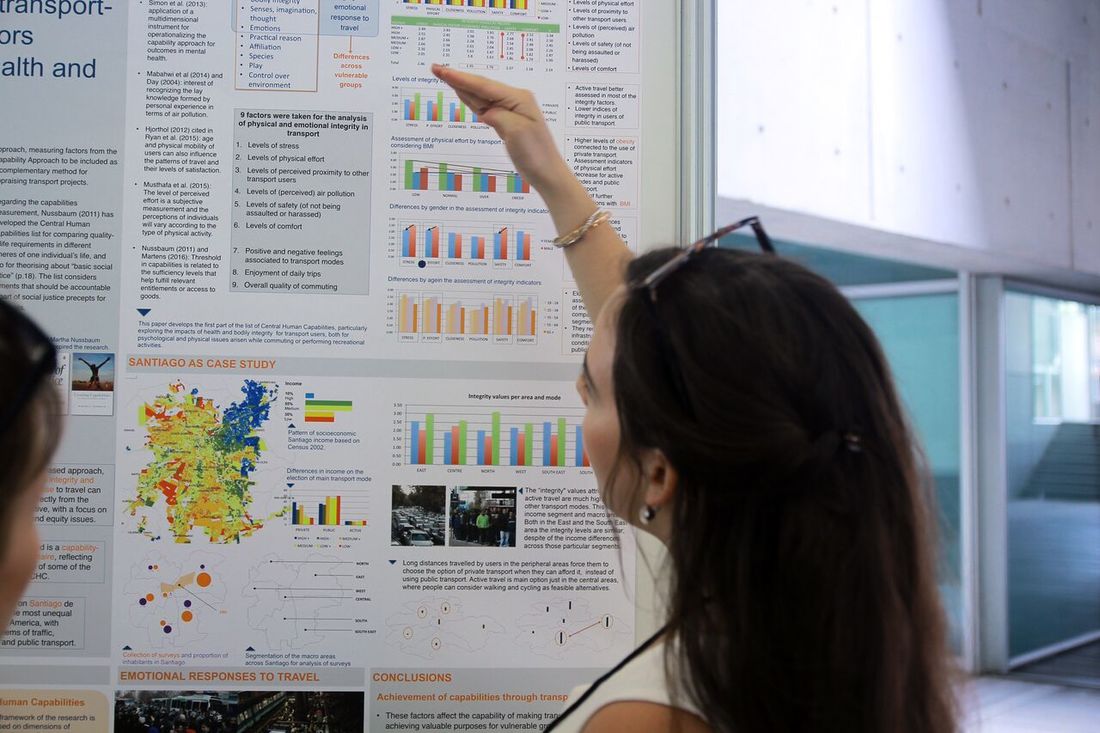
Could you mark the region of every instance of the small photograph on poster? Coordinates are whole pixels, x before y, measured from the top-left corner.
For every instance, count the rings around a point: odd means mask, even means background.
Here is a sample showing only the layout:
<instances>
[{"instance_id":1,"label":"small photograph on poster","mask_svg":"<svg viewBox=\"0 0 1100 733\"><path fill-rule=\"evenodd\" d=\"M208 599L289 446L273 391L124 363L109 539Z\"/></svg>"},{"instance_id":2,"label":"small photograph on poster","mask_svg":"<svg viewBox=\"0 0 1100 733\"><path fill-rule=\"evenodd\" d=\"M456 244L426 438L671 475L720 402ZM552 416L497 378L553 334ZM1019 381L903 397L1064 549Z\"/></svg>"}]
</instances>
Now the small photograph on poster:
<instances>
[{"instance_id":1,"label":"small photograph on poster","mask_svg":"<svg viewBox=\"0 0 1100 733\"><path fill-rule=\"evenodd\" d=\"M73 353L72 386L72 391L91 391L112 392L114 387L114 355L101 353L78 353Z\"/></svg>"},{"instance_id":2,"label":"small photograph on poster","mask_svg":"<svg viewBox=\"0 0 1100 733\"><path fill-rule=\"evenodd\" d=\"M113 414L113 397L115 377L114 354L108 353L87 353L77 352L72 354L69 371L71 381L70 412L74 415L91 415L108 416Z\"/></svg>"},{"instance_id":3,"label":"small photograph on poster","mask_svg":"<svg viewBox=\"0 0 1100 733\"><path fill-rule=\"evenodd\" d=\"M450 518L449 547L516 547L516 509L517 487L468 487L458 486L450 489Z\"/></svg>"},{"instance_id":4,"label":"small photograph on poster","mask_svg":"<svg viewBox=\"0 0 1100 733\"><path fill-rule=\"evenodd\" d=\"M446 487L439 485L393 485L391 507L391 546L428 547L444 545L446 524L445 509Z\"/></svg>"},{"instance_id":5,"label":"small photograph on poster","mask_svg":"<svg viewBox=\"0 0 1100 733\"><path fill-rule=\"evenodd\" d=\"M277 691L187 691L121 690L116 693L114 715L115 733L147 733L151 731L207 731L211 733L238 733L268 731L363 731L364 694L360 692Z\"/></svg>"}]
</instances>

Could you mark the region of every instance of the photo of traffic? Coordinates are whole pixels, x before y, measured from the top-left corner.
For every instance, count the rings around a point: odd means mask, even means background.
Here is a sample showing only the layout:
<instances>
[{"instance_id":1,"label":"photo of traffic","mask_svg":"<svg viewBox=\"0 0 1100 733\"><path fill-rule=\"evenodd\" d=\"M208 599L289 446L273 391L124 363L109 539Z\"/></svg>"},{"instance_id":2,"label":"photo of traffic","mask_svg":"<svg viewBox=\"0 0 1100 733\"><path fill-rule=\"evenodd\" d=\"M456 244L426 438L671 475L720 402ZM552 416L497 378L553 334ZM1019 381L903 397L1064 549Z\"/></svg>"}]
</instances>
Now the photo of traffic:
<instances>
[{"instance_id":1,"label":"photo of traffic","mask_svg":"<svg viewBox=\"0 0 1100 733\"><path fill-rule=\"evenodd\" d=\"M445 510L446 486L392 485L391 519L391 546L429 547L445 545L446 536L446 523Z\"/></svg>"}]
</instances>

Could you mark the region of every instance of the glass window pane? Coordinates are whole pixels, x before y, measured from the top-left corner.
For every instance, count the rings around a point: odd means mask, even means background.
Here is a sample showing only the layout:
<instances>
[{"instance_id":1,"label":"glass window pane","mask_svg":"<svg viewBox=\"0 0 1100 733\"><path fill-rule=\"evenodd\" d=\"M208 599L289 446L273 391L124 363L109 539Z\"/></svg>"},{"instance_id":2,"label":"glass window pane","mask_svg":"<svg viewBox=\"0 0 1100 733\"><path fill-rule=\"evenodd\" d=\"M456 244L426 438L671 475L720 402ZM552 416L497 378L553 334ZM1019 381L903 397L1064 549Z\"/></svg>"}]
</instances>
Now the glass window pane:
<instances>
[{"instance_id":1,"label":"glass window pane","mask_svg":"<svg viewBox=\"0 0 1100 733\"><path fill-rule=\"evenodd\" d=\"M957 653L962 651L962 610L960 540L961 493L960 488L961 441L960 430L959 333L958 295L954 292L928 295L902 295L852 300L881 342L913 426L926 451L938 500L942 563L940 585L944 605L950 623L952 644ZM956 281L957 272L858 255L773 239L778 253L800 263L839 286L880 285L939 280ZM726 237L721 245L759 251L754 236L737 234Z\"/></svg>"},{"instance_id":2,"label":"glass window pane","mask_svg":"<svg viewBox=\"0 0 1100 733\"><path fill-rule=\"evenodd\" d=\"M839 287L936 280L955 280L956 272L921 266L899 261L870 257L805 245L773 238L777 253L796 261L826 278ZM722 246L759 251L755 236L738 233L725 237Z\"/></svg>"},{"instance_id":3,"label":"glass window pane","mask_svg":"<svg viewBox=\"0 0 1100 733\"><path fill-rule=\"evenodd\" d=\"M1100 306L1093 306L1090 310L1091 333L1090 348L1091 375L1090 380L1092 388L1092 401L1091 420L1100 422Z\"/></svg>"},{"instance_id":4,"label":"glass window pane","mask_svg":"<svg viewBox=\"0 0 1100 733\"><path fill-rule=\"evenodd\" d=\"M1008 502L1009 657L1030 654L1100 630L1100 429L1097 399L1100 371L1096 306L1009 291L1006 295L1006 410Z\"/></svg>"},{"instance_id":5,"label":"glass window pane","mask_svg":"<svg viewBox=\"0 0 1100 733\"><path fill-rule=\"evenodd\" d=\"M917 296L905 296L855 300L854 304L875 332L886 354L913 426L925 450L937 493L942 548L941 593L951 626L952 644L956 651L961 650L962 601L960 575L960 467L961 463L958 296L954 293Z\"/></svg>"}]
</instances>

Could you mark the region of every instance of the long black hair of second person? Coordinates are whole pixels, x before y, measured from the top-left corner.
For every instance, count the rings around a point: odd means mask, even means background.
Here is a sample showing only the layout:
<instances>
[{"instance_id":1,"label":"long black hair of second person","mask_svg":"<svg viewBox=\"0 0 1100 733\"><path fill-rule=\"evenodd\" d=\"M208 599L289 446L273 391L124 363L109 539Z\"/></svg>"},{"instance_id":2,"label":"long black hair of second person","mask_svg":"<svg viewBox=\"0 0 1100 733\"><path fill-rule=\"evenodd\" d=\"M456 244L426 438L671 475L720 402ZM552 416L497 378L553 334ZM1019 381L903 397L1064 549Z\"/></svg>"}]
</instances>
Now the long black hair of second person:
<instances>
[{"instance_id":1,"label":"long black hair of second person","mask_svg":"<svg viewBox=\"0 0 1100 733\"><path fill-rule=\"evenodd\" d=\"M930 483L878 340L850 303L827 281L794 262L775 256L716 249L705 251L658 285L655 293L629 285L617 318L613 381L621 433L619 457L609 482L638 475L642 451L659 448L677 470L678 484L671 510L669 628L677 643L665 645L668 679L680 681L672 693L689 697L716 731L814 731L942 733L956 729L951 658L936 584L935 525ZM669 248L644 255L630 263L626 280L636 283L678 251Z\"/></svg>"}]
</instances>

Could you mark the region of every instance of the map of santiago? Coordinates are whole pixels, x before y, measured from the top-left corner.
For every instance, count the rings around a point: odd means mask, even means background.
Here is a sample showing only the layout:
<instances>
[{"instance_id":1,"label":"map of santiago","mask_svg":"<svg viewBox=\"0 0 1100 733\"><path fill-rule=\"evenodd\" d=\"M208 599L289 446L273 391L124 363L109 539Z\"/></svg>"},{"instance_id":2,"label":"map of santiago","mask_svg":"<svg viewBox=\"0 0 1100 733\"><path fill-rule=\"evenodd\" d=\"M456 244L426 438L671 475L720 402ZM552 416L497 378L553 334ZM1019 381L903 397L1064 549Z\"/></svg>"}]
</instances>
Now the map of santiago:
<instances>
[{"instance_id":1,"label":"map of santiago","mask_svg":"<svg viewBox=\"0 0 1100 733\"><path fill-rule=\"evenodd\" d=\"M255 519L250 512L254 482L251 477L265 447L258 433L270 417L270 407L275 395L270 385L246 379L241 389L244 398L223 409L195 388L189 390L181 381L170 384L167 392L141 407L139 420L146 432L145 446L154 456L139 473L136 494L127 504L130 516L142 515L137 526L137 533L157 541L161 536L149 528L147 511L162 503L169 533L176 542L189 543L194 529L199 528L212 543L231 543L250 536L264 526L265 521L286 513L285 507L266 519Z\"/></svg>"}]
</instances>

